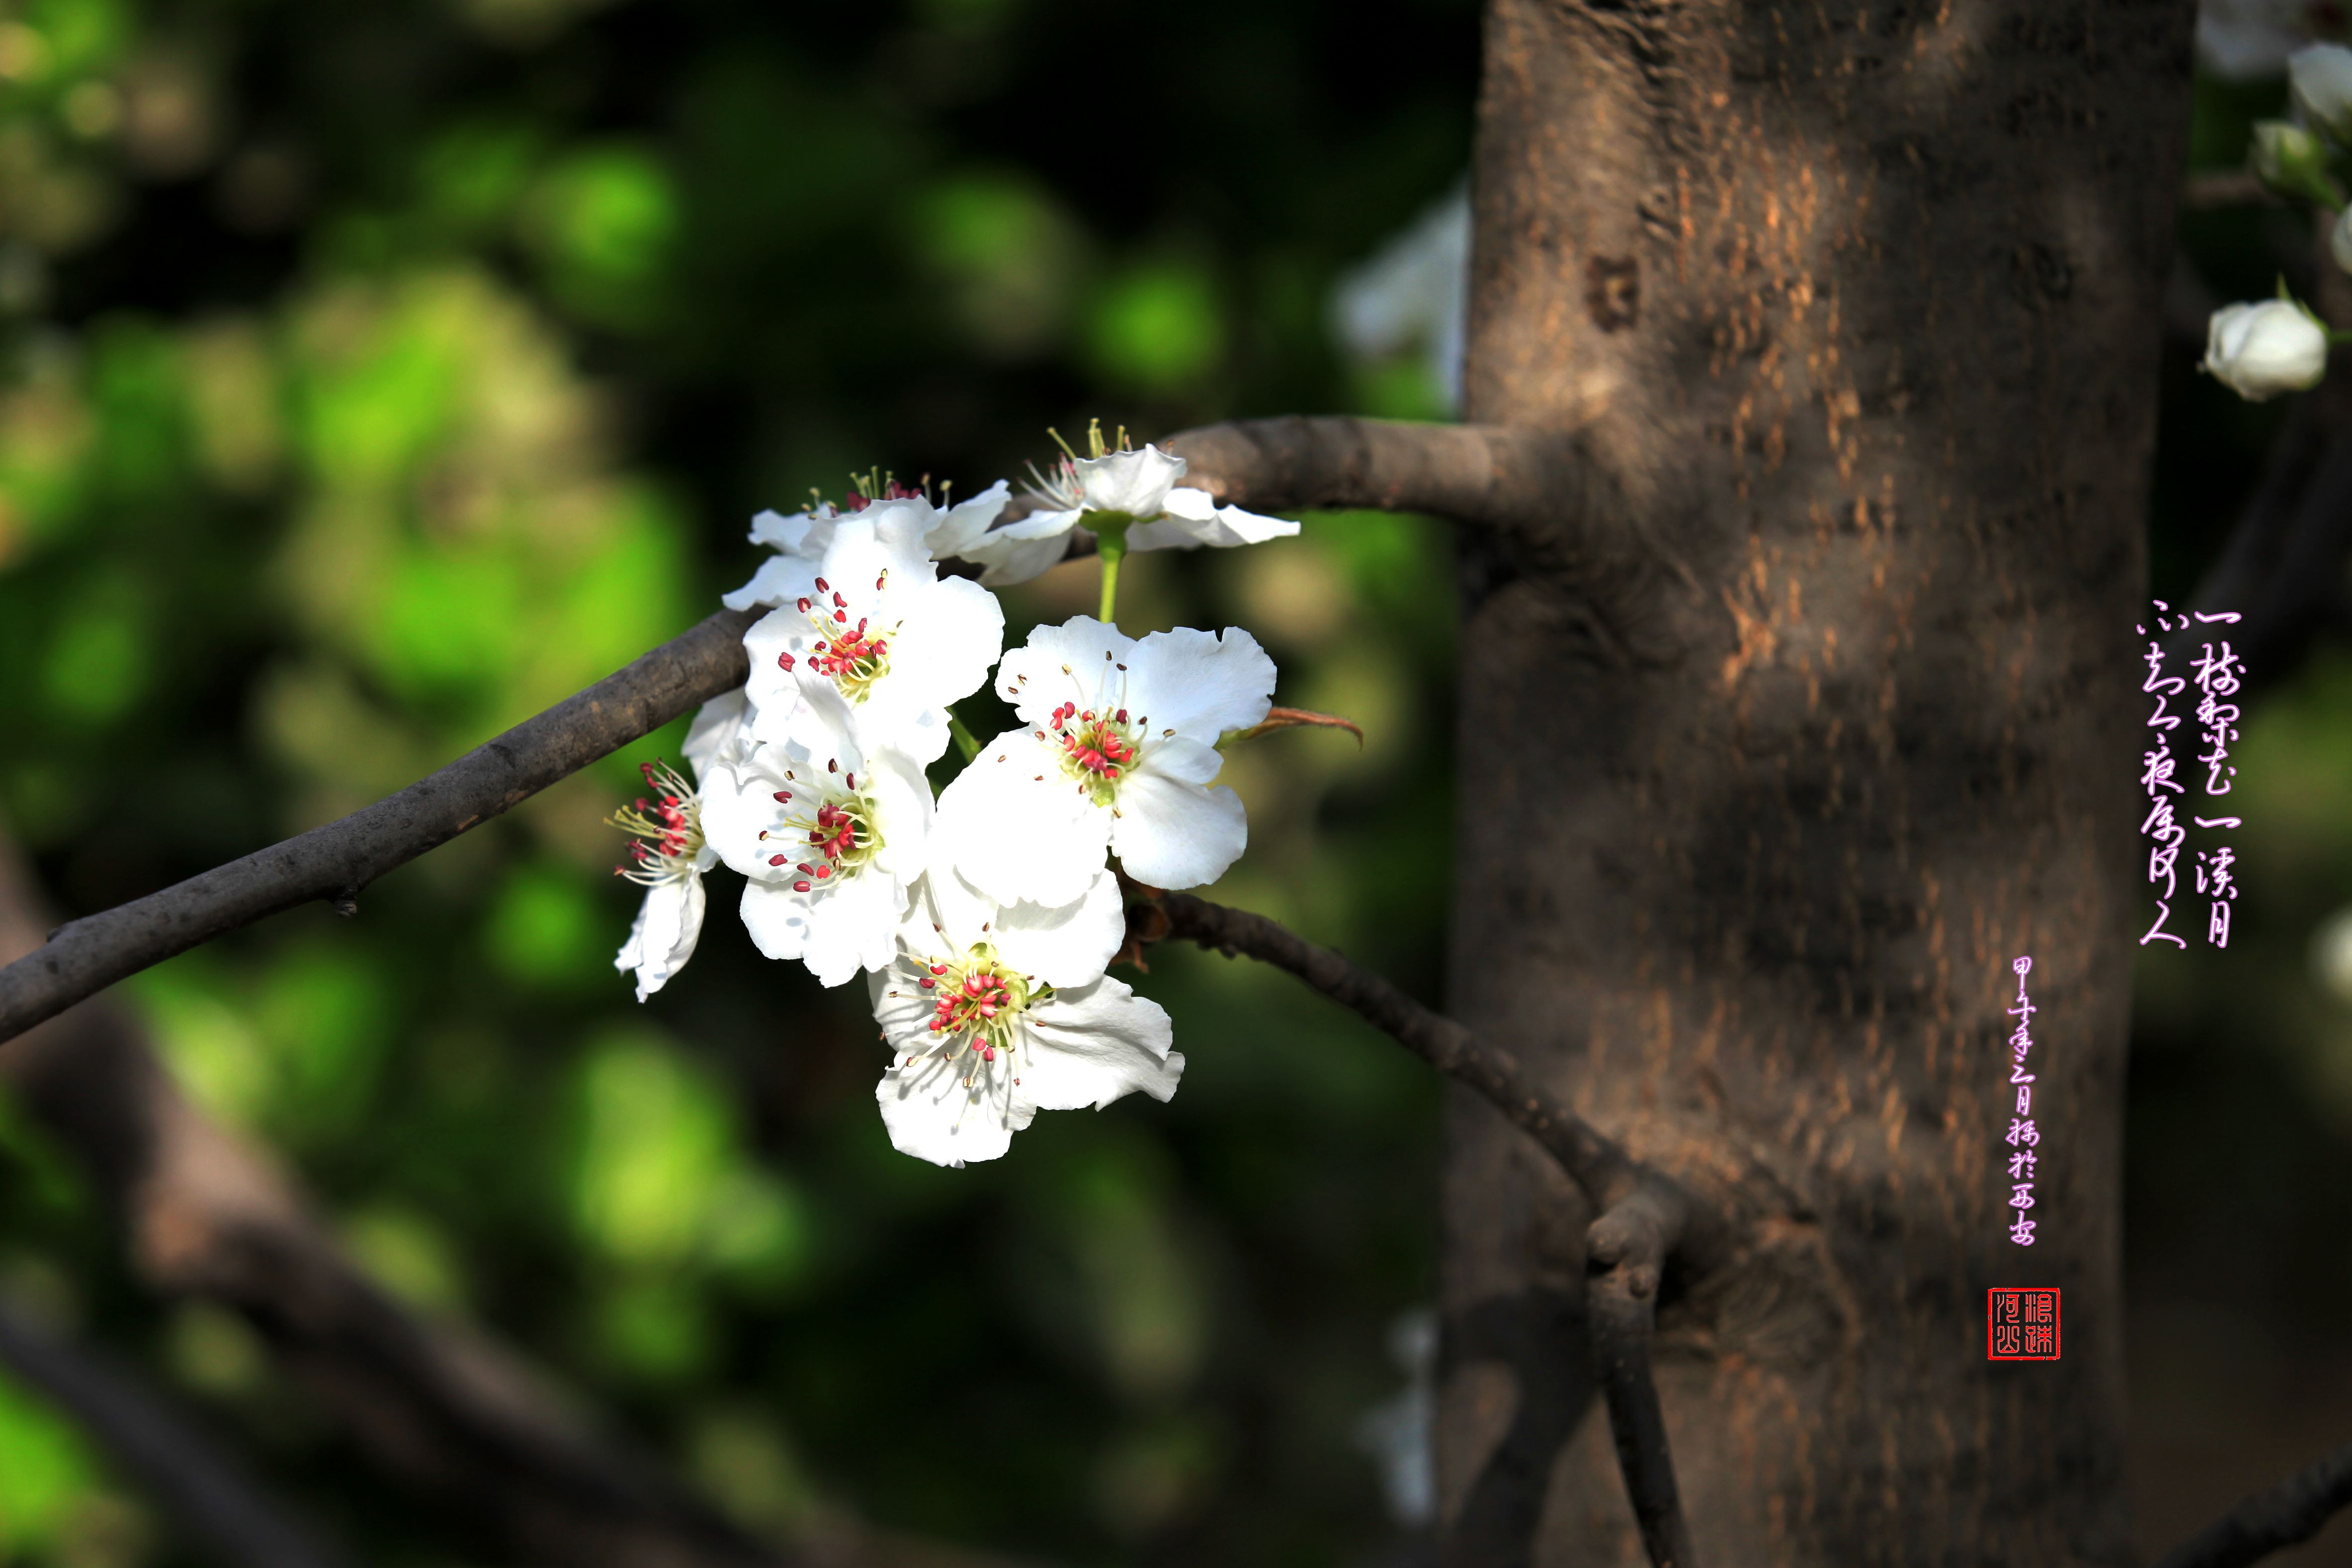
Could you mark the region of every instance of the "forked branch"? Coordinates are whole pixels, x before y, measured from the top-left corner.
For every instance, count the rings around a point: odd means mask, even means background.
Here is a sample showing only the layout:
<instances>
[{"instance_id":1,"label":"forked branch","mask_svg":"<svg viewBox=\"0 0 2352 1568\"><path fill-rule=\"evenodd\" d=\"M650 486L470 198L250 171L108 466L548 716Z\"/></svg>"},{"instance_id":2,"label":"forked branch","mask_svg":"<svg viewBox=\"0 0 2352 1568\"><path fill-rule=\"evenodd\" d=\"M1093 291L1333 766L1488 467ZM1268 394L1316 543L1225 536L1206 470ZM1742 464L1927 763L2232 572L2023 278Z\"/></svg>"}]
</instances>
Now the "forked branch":
<instances>
[{"instance_id":1,"label":"forked branch","mask_svg":"<svg viewBox=\"0 0 2352 1568\"><path fill-rule=\"evenodd\" d=\"M361 890L382 876L667 722L704 700L742 684L748 670L741 637L757 614L722 611L605 679L478 748L415 784L358 812L141 899L60 927L44 946L0 971L0 1041L5 1041L124 977L233 930L313 900L329 900L348 914Z\"/></svg>"},{"instance_id":2,"label":"forked branch","mask_svg":"<svg viewBox=\"0 0 2352 1568\"><path fill-rule=\"evenodd\" d=\"M1637 1162L1527 1076L1513 1054L1415 1001L1378 974L1266 918L1180 893L1162 893L1130 910L1131 931L1138 942L1178 937L1234 955L1248 955L1283 969L1352 1009L1445 1074L1475 1089L1547 1151L1585 1194L1598 1217L1587 1230L1588 1312L1596 1374L1606 1398L1621 1470L1653 1568L1692 1568L1694 1560L1650 1361L1656 1297L1666 1260L1677 1252L1702 1268L1722 1244L1720 1221L1681 1185Z\"/></svg>"}]
</instances>

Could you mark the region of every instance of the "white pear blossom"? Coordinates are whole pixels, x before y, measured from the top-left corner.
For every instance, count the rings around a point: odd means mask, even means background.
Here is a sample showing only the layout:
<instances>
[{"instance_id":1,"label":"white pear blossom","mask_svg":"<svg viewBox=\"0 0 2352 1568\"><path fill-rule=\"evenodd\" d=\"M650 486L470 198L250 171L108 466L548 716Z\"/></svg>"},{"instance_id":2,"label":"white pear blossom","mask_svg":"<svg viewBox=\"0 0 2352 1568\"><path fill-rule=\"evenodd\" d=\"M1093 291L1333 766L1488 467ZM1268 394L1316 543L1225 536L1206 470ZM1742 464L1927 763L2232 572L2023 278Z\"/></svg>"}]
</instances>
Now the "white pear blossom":
<instances>
[{"instance_id":1,"label":"white pear blossom","mask_svg":"<svg viewBox=\"0 0 2352 1568\"><path fill-rule=\"evenodd\" d=\"M1061 910L997 904L936 863L900 930L898 956L888 968L869 977L876 1016L893 1056L876 1094L892 1144L901 1152L948 1167L1001 1156L1039 1110L1102 1107L1137 1089L1165 1102L1177 1089L1185 1058L1171 1051L1172 1027L1166 1011L1102 971L1124 933L1116 882L1107 871L1097 873L1079 900Z\"/></svg>"},{"instance_id":2,"label":"white pear blossom","mask_svg":"<svg viewBox=\"0 0 2352 1568\"><path fill-rule=\"evenodd\" d=\"M1246 631L1229 627L1221 637L1190 628L1151 634L1138 641L1091 617L1079 616L1060 626L1041 626L1000 666L996 687L1024 723L989 742L940 796L939 829L947 856L971 884L994 900L1059 905L1077 897L1115 850L1128 874L1149 886L1178 889L1213 881L1240 856L1247 841L1244 805L1230 787L1211 787L1223 763L1214 744L1224 732L1255 725L1267 715L1276 678L1274 662Z\"/></svg>"},{"instance_id":3,"label":"white pear blossom","mask_svg":"<svg viewBox=\"0 0 2352 1568\"><path fill-rule=\"evenodd\" d=\"M1085 459L1065 455L1050 478L1040 475L1033 493L1041 509L991 531L961 531L950 544L942 531L940 551L980 563L985 567L980 582L992 586L1024 582L1038 575L1064 558L1071 535L1088 513L1124 529L1126 549L1139 551L1201 546L1231 547L1297 534L1299 523L1217 504L1205 489L1178 485L1186 471L1186 460L1149 445L1141 450L1105 450L1098 426L1090 432L1095 455Z\"/></svg>"},{"instance_id":4,"label":"white pear blossom","mask_svg":"<svg viewBox=\"0 0 2352 1568\"><path fill-rule=\"evenodd\" d=\"M641 1004L686 964L697 944L706 905L701 879L720 858L706 839L701 816L706 796L729 791L749 743L746 699L737 690L706 703L691 723L683 749L699 786L658 762L640 768L652 793L613 816L612 823L635 836L630 859L615 872L646 889L628 938L615 957L615 969L636 973L636 998Z\"/></svg>"},{"instance_id":5,"label":"white pear blossom","mask_svg":"<svg viewBox=\"0 0 2352 1568\"><path fill-rule=\"evenodd\" d=\"M2204 368L2248 401L2264 401L2282 393L2315 386L2325 375L2329 344L2326 329L2300 304L2284 299L2225 306L2211 315Z\"/></svg>"},{"instance_id":6,"label":"white pear blossom","mask_svg":"<svg viewBox=\"0 0 2352 1568\"><path fill-rule=\"evenodd\" d=\"M863 517L877 509L888 509L881 515L906 514L898 526L912 531L924 540L936 559L956 552L930 543L935 538L950 542L983 534L1010 500L1009 485L1002 479L978 495L947 507L938 507L925 491L908 489L889 479L877 485L870 475L860 482L874 488L874 496L854 489L840 509L819 500L809 510L787 516L769 510L755 517L748 540L777 552L745 585L722 596L726 607L740 610L761 605L772 607L794 602L804 590L797 563L821 558L832 542L836 526L845 517Z\"/></svg>"},{"instance_id":7,"label":"white pear blossom","mask_svg":"<svg viewBox=\"0 0 2352 1568\"><path fill-rule=\"evenodd\" d=\"M934 803L920 764L893 747L861 745L845 697L822 686L809 692L785 739L759 744L730 773L730 787L705 791L702 823L708 842L730 867L748 877L740 911L753 942L768 958L803 961L823 985L840 985L862 969L882 969L893 957L897 931L925 864Z\"/></svg>"},{"instance_id":8,"label":"white pear blossom","mask_svg":"<svg viewBox=\"0 0 2352 1568\"><path fill-rule=\"evenodd\" d=\"M940 577L925 543L925 531L937 521L929 510L887 500L834 522L828 545L817 557L783 556L775 584L790 597L746 633L753 735L766 743L790 740L796 714L812 691L832 690L847 701L863 745L900 751L920 765L940 757L950 737L948 704L979 689L1002 648L1003 616L995 596L970 580Z\"/></svg>"},{"instance_id":9,"label":"white pear blossom","mask_svg":"<svg viewBox=\"0 0 2352 1568\"><path fill-rule=\"evenodd\" d=\"M2352 208L2347 208L2347 213L2339 215L2330 228L2328 243L2330 255L2338 267L2348 273L2352 273Z\"/></svg>"},{"instance_id":10,"label":"white pear blossom","mask_svg":"<svg viewBox=\"0 0 2352 1568\"><path fill-rule=\"evenodd\" d=\"M2315 43L2297 49L2288 58L2287 66L2291 100L2308 123L2342 142L2352 141L2352 49L2335 43Z\"/></svg>"}]
</instances>

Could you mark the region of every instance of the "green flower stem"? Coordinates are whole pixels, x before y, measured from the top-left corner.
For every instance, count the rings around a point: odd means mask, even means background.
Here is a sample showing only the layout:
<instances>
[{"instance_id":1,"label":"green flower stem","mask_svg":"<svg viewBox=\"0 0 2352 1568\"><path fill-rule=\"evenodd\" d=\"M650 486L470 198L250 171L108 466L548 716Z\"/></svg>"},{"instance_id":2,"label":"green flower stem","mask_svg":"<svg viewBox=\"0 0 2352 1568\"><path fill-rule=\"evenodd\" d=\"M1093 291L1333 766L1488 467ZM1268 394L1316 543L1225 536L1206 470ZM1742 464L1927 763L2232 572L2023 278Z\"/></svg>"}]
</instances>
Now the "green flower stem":
<instances>
[{"instance_id":1,"label":"green flower stem","mask_svg":"<svg viewBox=\"0 0 2352 1568\"><path fill-rule=\"evenodd\" d=\"M1101 571L1101 581L1099 618L1106 626L1116 626L1116 603L1119 568L1128 549L1126 542L1127 523L1123 521L1116 526L1096 526Z\"/></svg>"},{"instance_id":2,"label":"green flower stem","mask_svg":"<svg viewBox=\"0 0 2352 1568\"><path fill-rule=\"evenodd\" d=\"M982 748L982 743L956 712L950 708L950 733L966 763L975 759Z\"/></svg>"}]
</instances>

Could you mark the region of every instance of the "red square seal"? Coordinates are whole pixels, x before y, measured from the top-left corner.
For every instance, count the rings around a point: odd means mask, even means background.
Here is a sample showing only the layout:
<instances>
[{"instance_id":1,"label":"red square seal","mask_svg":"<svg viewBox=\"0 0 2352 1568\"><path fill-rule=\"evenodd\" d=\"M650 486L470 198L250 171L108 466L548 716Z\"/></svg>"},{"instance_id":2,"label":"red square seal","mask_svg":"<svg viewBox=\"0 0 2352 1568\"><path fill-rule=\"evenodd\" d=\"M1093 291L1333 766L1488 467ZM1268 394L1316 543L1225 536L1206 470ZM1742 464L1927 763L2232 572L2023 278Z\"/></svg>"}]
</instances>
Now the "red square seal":
<instances>
[{"instance_id":1,"label":"red square seal","mask_svg":"<svg viewBox=\"0 0 2352 1568\"><path fill-rule=\"evenodd\" d=\"M2055 1288L1992 1288L1988 1290L1987 1345L1989 1361L2053 1361L2059 1359L2061 1340L2060 1290Z\"/></svg>"}]
</instances>

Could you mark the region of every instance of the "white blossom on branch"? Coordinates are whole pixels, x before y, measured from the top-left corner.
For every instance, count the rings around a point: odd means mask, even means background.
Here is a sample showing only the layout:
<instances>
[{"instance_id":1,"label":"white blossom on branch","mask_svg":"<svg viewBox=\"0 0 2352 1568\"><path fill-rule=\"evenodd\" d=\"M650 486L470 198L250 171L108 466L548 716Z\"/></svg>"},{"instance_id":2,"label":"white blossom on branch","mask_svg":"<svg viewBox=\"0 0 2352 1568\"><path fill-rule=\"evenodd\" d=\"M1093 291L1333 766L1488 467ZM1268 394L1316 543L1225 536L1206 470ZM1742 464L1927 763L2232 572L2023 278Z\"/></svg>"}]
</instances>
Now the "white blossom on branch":
<instances>
[{"instance_id":1,"label":"white blossom on branch","mask_svg":"<svg viewBox=\"0 0 2352 1568\"><path fill-rule=\"evenodd\" d=\"M1254 726L1268 714L1276 673L1272 660L1246 631L1229 627L1221 637L1189 627L1133 639L1091 617L1079 616L1060 626L1041 626L999 667L997 689L1024 722L988 743L940 796L940 831L948 855L964 877L992 898L1058 905L1076 897L1115 850L1129 875L1152 887L1179 889L1214 881L1246 845L1246 815L1234 791L1213 784L1223 763L1215 744L1223 733Z\"/></svg>"},{"instance_id":2,"label":"white blossom on branch","mask_svg":"<svg viewBox=\"0 0 2352 1568\"><path fill-rule=\"evenodd\" d=\"M645 763L641 769L650 792L609 819L636 839L616 873L647 889L630 931L614 963L617 970L635 973L639 1003L661 988L688 961L698 942L706 907L702 878L720 858L706 839L701 814L707 792L729 790L748 742L746 700L740 692L730 692L705 704L691 723L682 750L700 784L693 783L661 763Z\"/></svg>"},{"instance_id":3,"label":"white blossom on branch","mask_svg":"<svg viewBox=\"0 0 2352 1568\"><path fill-rule=\"evenodd\" d=\"M1080 898L1059 909L999 903L984 897L944 866L934 866L899 931L896 961L869 979L877 1019L892 1056L876 1095L894 1148L946 1167L1000 1157L1039 1110L1101 1107L1139 1089L1163 1102L1173 1095L1184 1067L1167 1012L1102 971L1124 937L1124 920L1115 879L1098 872Z\"/></svg>"},{"instance_id":4,"label":"white blossom on branch","mask_svg":"<svg viewBox=\"0 0 2352 1568\"><path fill-rule=\"evenodd\" d=\"M778 558L787 568L777 579L792 596L745 634L750 664L746 690L753 708L752 732L764 742L788 741L796 715L810 693L831 689L848 703L861 741L869 747L889 747L926 765L942 754L950 737L949 704L980 688L1002 648L1003 614L994 595L971 581L940 577L924 533L935 520L928 508L887 501L832 523L832 538L821 556Z\"/></svg>"}]
</instances>

